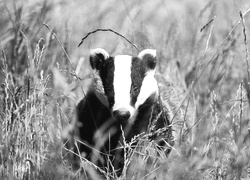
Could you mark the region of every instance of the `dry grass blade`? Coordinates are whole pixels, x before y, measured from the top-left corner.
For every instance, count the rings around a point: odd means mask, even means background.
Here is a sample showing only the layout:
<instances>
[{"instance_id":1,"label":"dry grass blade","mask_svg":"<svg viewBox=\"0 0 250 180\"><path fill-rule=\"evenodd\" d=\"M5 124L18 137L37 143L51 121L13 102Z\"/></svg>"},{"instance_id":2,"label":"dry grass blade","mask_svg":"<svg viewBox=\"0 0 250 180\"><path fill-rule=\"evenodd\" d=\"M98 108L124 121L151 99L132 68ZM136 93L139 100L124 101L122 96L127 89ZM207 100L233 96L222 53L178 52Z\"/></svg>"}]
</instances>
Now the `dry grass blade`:
<instances>
[{"instance_id":1,"label":"dry grass blade","mask_svg":"<svg viewBox=\"0 0 250 180\"><path fill-rule=\"evenodd\" d=\"M177 110L171 121L173 121L173 120L176 116L181 107L184 103L187 98L197 84L198 82L206 71L210 64L215 60L221 49L225 44L229 38L230 38L232 34L236 29L241 22L241 20L242 19L238 20L237 24L234 26L233 27L226 37L217 49L215 53L214 53L212 57L207 63L201 71L201 72L194 80L192 84L184 97L179 106L177 109ZM242 17L243 17L247 16L250 11L250 7L243 15L242 13Z\"/></svg>"},{"instance_id":2,"label":"dry grass blade","mask_svg":"<svg viewBox=\"0 0 250 180\"><path fill-rule=\"evenodd\" d=\"M250 106L250 87L249 82L245 77L244 79L243 83L244 81L244 86L246 90L247 97L249 106Z\"/></svg>"},{"instance_id":3,"label":"dry grass blade","mask_svg":"<svg viewBox=\"0 0 250 180\"><path fill-rule=\"evenodd\" d=\"M248 50L247 41L246 29L244 17L241 11L240 12L241 23L243 27L244 42L245 48L246 61L247 69L247 75L248 83L250 79L250 75L249 62L249 54Z\"/></svg>"},{"instance_id":4,"label":"dry grass blade","mask_svg":"<svg viewBox=\"0 0 250 180\"><path fill-rule=\"evenodd\" d=\"M72 63L68 55L68 54L63 46L61 42L57 36L50 27L50 26L45 23L42 24L52 33L52 34L56 39L62 49L64 53L67 58L67 60L68 60L71 67L72 68L73 68Z\"/></svg>"},{"instance_id":5,"label":"dry grass blade","mask_svg":"<svg viewBox=\"0 0 250 180\"><path fill-rule=\"evenodd\" d=\"M139 51L138 52L140 51L138 47L124 36L117 32L111 29L97 29L93 31L92 31L86 34L88 35L84 36L78 46L79 47L81 46L84 40L88 38L88 36L95 33L100 31L103 32L108 31L113 33L123 38L128 42L135 48Z\"/></svg>"},{"instance_id":6,"label":"dry grass blade","mask_svg":"<svg viewBox=\"0 0 250 180\"><path fill-rule=\"evenodd\" d=\"M215 17L213 18L205 25L200 29L200 33L201 32L205 29L214 21Z\"/></svg>"},{"instance_id":7,"label":"dry grass blade","mask_svg":"<svg viewBox=\"0 0 250 180\"><path fill-rule=\"evenodd\" d=\"M51 1L43 0L38 2L21 0L16 1L0 0L0 33L1 37L0 76L0 179L87 179L85 178L122 180L129 179L161 180L170 179L240 179L245 180L250 179L249 161L250 133L249 123L250 97L250 69L248 31L250 10L249 3L236 1L192 0L185 2L160 0L156 1L113 1L109 3L102 1L95 2L89 1ZM93 76L87 60L88 53L71 45L85 46L91 35L95 36L90 46L100 46L114 52L133 53L142 49L152 47L156 48L159 71L157 75L168 81L164 86L171 92L164 94L169 101L170 119L174 119L171 125L157 130L154 122L150 131L136 135L126 142L123 131L123 140L117 150L123 150L125 154L116 157L123 160L124 168L121 173L112 165L115 156L102 151L98 145L93 147L75 138L78 128L64 128L72 122L77 126L83 126L75 120L75 112L76 106L89 90L89 82ZM160 136L167 133L171 127L176 135L174 146ZM79 150L84 145L98 156L92 161ZM153 137L159 137L167 147L158 146L157 141L152 141ZM107 169L96 165L107 157ZM79 166L75 169L76 163L70 161L73 156L79 160ZM110 134L97 140L97 142L112 138ZM63 138L74 137L63 143L61 133L66 132ZM90 109L91 116L98 115L94 109ZM163 152L172 149L168 157ZM82 35L83 28L91 29ZM119 41L108 41L114 38ZM76 149L67 146L72 144Z\"/></svg>"}]
</instances>

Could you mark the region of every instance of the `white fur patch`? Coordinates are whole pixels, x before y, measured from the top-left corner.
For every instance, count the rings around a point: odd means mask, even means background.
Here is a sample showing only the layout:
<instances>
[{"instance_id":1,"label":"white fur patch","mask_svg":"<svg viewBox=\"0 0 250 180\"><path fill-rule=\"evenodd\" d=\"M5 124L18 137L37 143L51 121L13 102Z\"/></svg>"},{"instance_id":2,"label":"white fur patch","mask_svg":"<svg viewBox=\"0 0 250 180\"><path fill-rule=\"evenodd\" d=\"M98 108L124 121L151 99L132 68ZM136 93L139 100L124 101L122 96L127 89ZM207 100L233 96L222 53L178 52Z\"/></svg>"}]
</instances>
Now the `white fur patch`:
<instances>
[{"instance_id":1,"label":"white fur patch","mask_svg":"<svg viewBox=\"0 0 250 180\"><path fill-rule=\"evenodd\" d=\"M109 58L109 54L103 49L101 48L98 48L90 50L90 56L95 56L97 54L102 54L104 56L104 60L105 59Z\"/></svg>"},{"instance_id":2,"label":"white fur patch","mask_svg":"<svg viewBox=\"0 0 250 180\"><path fill-rule=\"evenodd\" d=\"M158 94L158 87L157 82L154 76L155 71L153 70L148 72L147 73L145 77L144 77L140 91L140 92L137 98L137 102L135 104L135 108L138 109L138 107L144 103L150 95L154 93Z\"/></svg>"},{"instance_id":3,"label":"white fur patch","mask_svg":"<svg viewBox=\"0 0 250 180\"><path fill-rule=\"evenodd\" d=\"M114 111L120 108L125 108L130 111L130 114L133 115L134 113L134 109L130 104L130 90L132 82L131 77L131 71L132 57L127 55L117 55L119 56L115 56L114 63L115 68L114 73L114 85L115 103L113 107L113 111Z\"/></svg>"},{"instance_id":4,"label":"white fur patch","mask_svg":"<svg viewBox=\"0 0 250 180\"><path fill-rule=\"evenodd\" d=\"M148 54L154 57L155 59L156 57L156 50L150 49L146 49L142 51L138 54L138 58L142 59L144 55Z\"/></svg>"}]
</instances>

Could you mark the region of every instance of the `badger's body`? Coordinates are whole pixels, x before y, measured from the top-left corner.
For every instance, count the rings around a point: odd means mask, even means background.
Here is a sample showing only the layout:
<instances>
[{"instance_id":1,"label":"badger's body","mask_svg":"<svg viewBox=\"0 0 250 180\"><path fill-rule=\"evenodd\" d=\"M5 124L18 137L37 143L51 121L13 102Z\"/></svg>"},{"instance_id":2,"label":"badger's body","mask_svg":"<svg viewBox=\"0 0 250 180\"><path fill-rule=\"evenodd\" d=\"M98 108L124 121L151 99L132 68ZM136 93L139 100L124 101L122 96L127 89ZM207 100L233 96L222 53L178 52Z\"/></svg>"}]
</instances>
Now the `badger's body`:
<instances>
[{"instance_id":1,"label":"badger's body","mask_svg":"<svg viewBox=\"0 0 250 180\"><path fill-rule=\"evenodd\" d=\"M77 112L78 122L75 128L79 132L79 137L82 143L79 143L79 150L85 154L85 158L97 164L98 166L107 167L111 165L116 169L122 169L123 165L123 152L121 147L125 141L129 142L133 137L142 133L148 134L149 139L157 140L161 146L173 145L172 136L172 132L167 107L163 105L158 89L158 85L154 75L156 64L156 50L147 49L139 53L137 57L122 55L111 57L104 49L95 49L90 52L90 64L94 71L94 76L90 87L82 101L77 105ZM171 148L169 147L166 151L167 155Z\"/></svg>"}]
</instances>

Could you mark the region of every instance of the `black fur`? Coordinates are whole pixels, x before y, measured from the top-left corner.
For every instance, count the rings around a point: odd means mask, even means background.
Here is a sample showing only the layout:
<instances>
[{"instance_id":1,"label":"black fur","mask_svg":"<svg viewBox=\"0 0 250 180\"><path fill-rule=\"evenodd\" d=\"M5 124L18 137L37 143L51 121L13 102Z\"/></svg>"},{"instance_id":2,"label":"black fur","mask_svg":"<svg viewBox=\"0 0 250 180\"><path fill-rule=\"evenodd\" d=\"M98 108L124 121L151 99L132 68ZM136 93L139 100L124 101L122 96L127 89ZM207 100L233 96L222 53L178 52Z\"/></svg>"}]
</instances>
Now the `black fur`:
<instances>
[{"instance_id":1,"label":"black fur","mask_svg":"<svg viewBox=\"0 0 250 180\"><path fill-rule=\"evenodd\" d=\"M145 68L142 64L142 61L136 57L134 57L132 58L131 75L132 84L131 87L131 105L135 105L137 98L139 94L143 79L145 76L146 69Z\"/></svg>"},{"instance_id":2,"label":"black fur","mask_svg":"<svg viewBox=\"0 0 250 180\"><path fill-rule=\"evenodd\" d=\"M101 54L90 56L90 63L92 68L98 70L100 78L101 78L105 93L109 103L109 107L107 107L100 101L96 95L95 90L91 89L87 92L86 97L77 105L77 118L81 125L76 127L80 138L84 142L79 144L79 149L86 154L86 159L90 160L103 169L107 168L111 162L115 169L118 170L118 175L122 172L123 166L123 149L118 147L124 143L121 127L124 130L125 141L130 141L134 136L143 133L141 132L149 133L151 139L158 139L160 136L170 144L172 143L170 124L167 112L162 105L160 101L160 97L153 93L147 99L137 110L137 115L133 120L133 122L120 124L117 120L113 119L109 108L111 108L114 104L114 89L113 85L114 73L114 57L103 58L105 56ZM137 100L143 80L148 69L154 69L156 65L156 59L150 55L146 54L140 59L136 57L132 57L131 76L132 83L131 86L131 106L134 106ZM165 128L165 135L154 134L154 132L161 128ZM94 148L101 152L100 154L96 154ZM101 139L103 144L101 146L99 140ZM161 141L160 145L163 145Z\"/></svg>"},{"instance_id":3,"label":"black fur","mask_svg":"<svg viewBox=\"0 0 250 180\"><path fill-rule=\"evenodd\" d=\"M114 89L113 85L114 75L114 59L112 56L105 61L99 71L99 74L102 81L105 93L108 99L109 105L111 108L114 104Z\"/></svg>"},{"instance_id":4,"label":"black fur","mask_svg":"<svg viewBox=\"0 0 250 180\"><path fill-rule=\"evenodd\" d=\"M151 70L155 69L157 62L156 58L154 57L150 54L144 54L142 58L142 63L143 61L144 65L147 69L151 69Z\"/></svg>"},{"instance_id":5,"label":"black fur","mask_svg":"<svg viewBox=\"0 0 250 180\"><path fill-rule=\"evenodd\" d=\"M111 151L118 146L118 142L120 138L121 133L120 124L112 118L109 109L101 103L101 101L96 97L95 93L90 91L86 94L86 98L85 98L78 104L77 108L77 112L78 120L82 125L78 128L80 140L84 143L78 143L80 151L86 153L86 159L93 162L95 158L92 150L93 148L104 153L105 155L101 157L98 161L94 163L101 167L105 167L108 158L113 159L115 152ZM99 145L95 141L95 137L97 130L100 130L100 128L108 129L102 133L99 138L102 138L102 136L107 136L106 143L104 143L104 146L99 149L98 148Z\"/></svg>"},{"instance_id":6,"label":"black fur","mask_svg":"<svg viewBox=\"0 0 250 180\"><path fill-rule=\"evenodd\" d=\"M93 162L97 165L104 168L106 167L109 161L112 161L112 167L113 165L117 171L118 169L118 175L122 172L123 164L123 149L119 148L123 143L121 127L124 131L126 140L128 143L134 136L143 132L147 133L151 133L156 130L170 125L168 118L164 116L166 112L162 108L160 108L160 104L155 102L157 98L155 94L152 94L146 101L143 105L139 107L138 111L138 115L135 120L134 124L124 124L122 125L112 118L109 109L102 104L93 92L89 92L86 96L79 104L77 108L78 118L82 125L79 129L80 136L84 144L80 143L78 145L81 152L85 152L87 156L85 157L92 162L97 157L93 157L93 152L91 148L97 149L97 145L93 138L97 130L105 126L106 131L99 136L107 136L109 132L114 132L110 134L110 139L107 139L102 148L97 150L103 153L97 161ZM164 134L164 140L172 145L171 136L171 129L166 129L167 134ZM149 139L160 139L160 134L153 134ZM164 111L161 115L156 122L152 122L161 111ZM153 129L150 129L150 127L153 123L155 124ZM170 153L168 151L166 154ZM161 145L163 145L161 141Z\"/></svg>"},{"instance_id":7,"label":"black fur","mask_svg":"<svg viewBox=\"0 0 250 180\"><path fill-rule=\"evenodd\" d=\"M98 54L92 55L90 57L90 64L93 70L94 69L100 70L105 61L105 58L103 54L99 53Z\"/></svg>"}]
</instances>

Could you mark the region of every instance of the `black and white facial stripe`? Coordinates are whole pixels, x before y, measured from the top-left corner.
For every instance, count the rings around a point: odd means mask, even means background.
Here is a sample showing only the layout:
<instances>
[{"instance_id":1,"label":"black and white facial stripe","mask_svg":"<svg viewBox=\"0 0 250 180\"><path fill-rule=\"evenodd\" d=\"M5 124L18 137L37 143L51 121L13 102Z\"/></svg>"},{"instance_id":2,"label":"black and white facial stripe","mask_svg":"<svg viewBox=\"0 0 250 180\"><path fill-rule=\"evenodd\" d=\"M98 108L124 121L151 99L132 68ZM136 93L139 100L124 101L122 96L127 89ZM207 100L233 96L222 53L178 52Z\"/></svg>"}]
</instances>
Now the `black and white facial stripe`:
<instances>
[{"instance_id":1,"label":"black and white facial stripe","mask_svg":"<svg viewBox=\"0 0 250 180\"><path fill-rule=\"evenodd\" d=\"M90 64L93 69L98 71L103 84L105 94L108 100L109 104L109 108L114 118L120 121L126 121L130 119L135 115L137 110L150 96L158 94L158 89L157 82L154 76L156 64L156 51L154 50L148 49L141 51L137 57L133 57L128 55L119 55L112 57L104 50L99 48L90 51Z\"/></svg>"}]
</instances>

